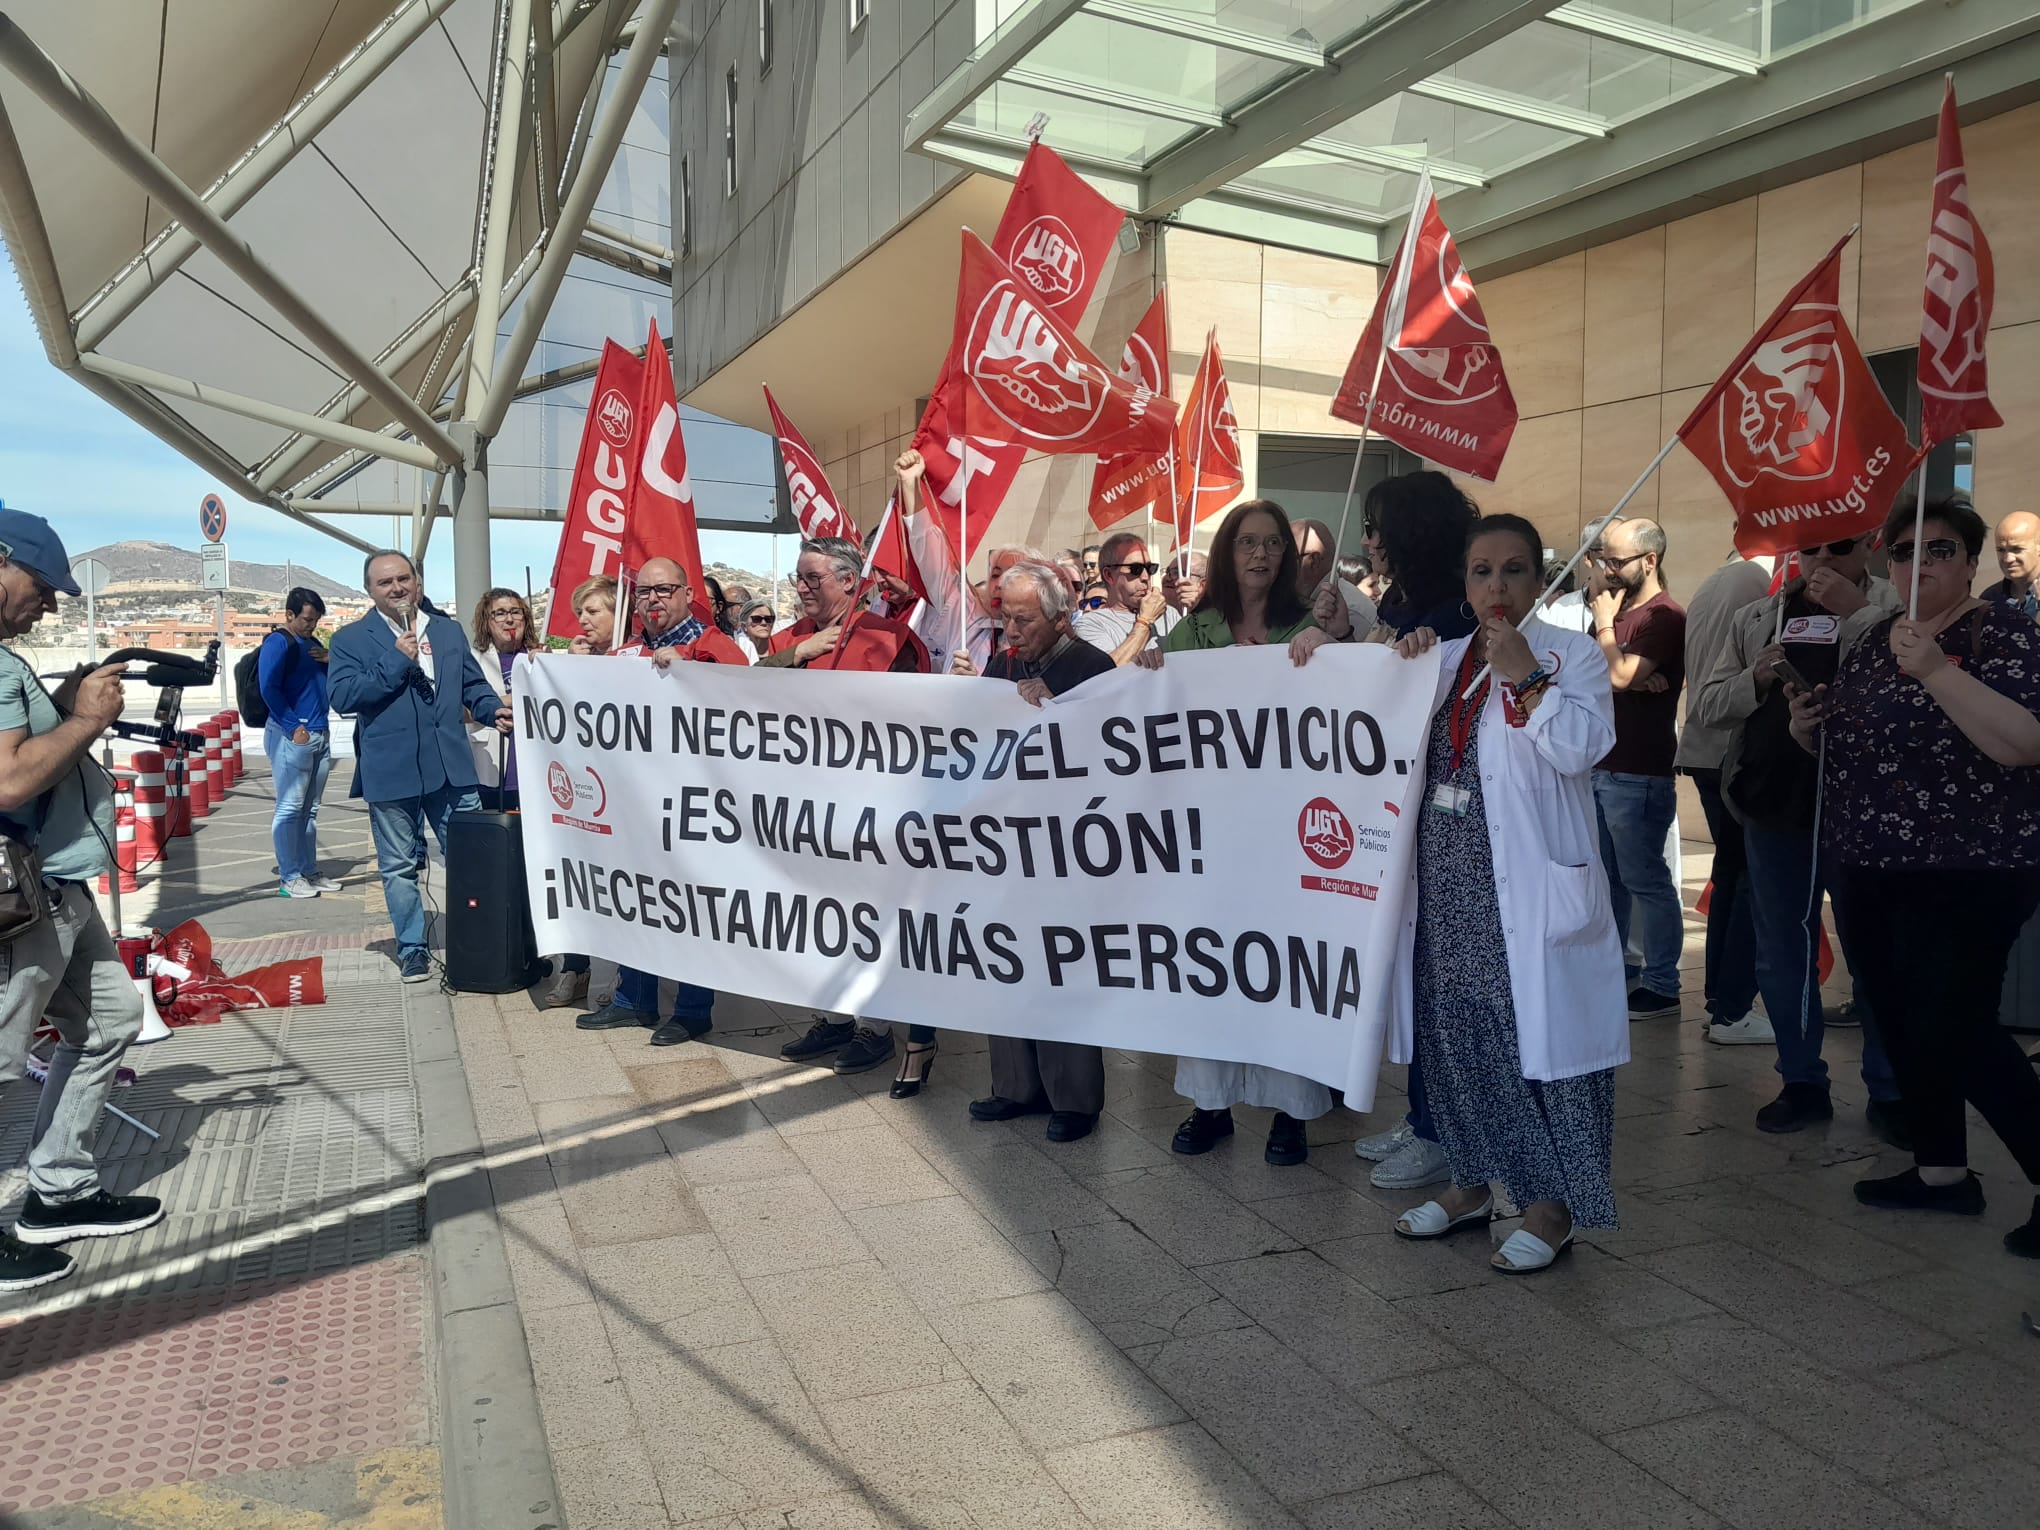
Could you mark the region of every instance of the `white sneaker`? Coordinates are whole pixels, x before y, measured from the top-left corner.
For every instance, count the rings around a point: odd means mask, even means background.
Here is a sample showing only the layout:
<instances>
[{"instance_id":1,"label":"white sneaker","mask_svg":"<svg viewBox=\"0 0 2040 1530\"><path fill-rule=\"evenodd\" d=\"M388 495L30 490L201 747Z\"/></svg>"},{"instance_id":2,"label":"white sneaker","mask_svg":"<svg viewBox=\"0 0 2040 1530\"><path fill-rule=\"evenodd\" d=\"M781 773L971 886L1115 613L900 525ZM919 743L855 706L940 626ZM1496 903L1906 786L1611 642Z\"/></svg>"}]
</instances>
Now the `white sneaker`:
<instances>
[{"instance_id":1,"label":"white sneaker","mask_svg":"<svg viewBox=\"0 0 2040 1530\"><path fill-rule=\"evenodd\" d=\"M1399 1122L1389 1131L1358 1139L1354 1144L1355 1156L1366 1161L1381 1162L1392 1157L1413 1138L1414 1130L1406 1118Z\"/></svg>"},{"instance_id":2,"label":"white sneaker","mask_svg":"<svg viewBox=\"0 0 2040 1530\"><path fill-rule=\"evenodd\" d=\"M1734 1023L1713 1022L1706 1030L1706 1039L1711 1043L1728 1046L1743 1045L1774 1045L1776 1038L1772 1022L1759 1010L1754 1010Z\"/></svg>"},{"instance_id":3,"label":"white sneaker","mask_svg":"<svg viewBox=\"0 0 2040 1530\"><path fill-rule=\"evenodd\" d=\"M343 890L343 884L335 879L323 876L316 876L305 879L319 892L326 893L337 892Z\"/></svg>"},{"instance_id":4,"label":"white sneaker","mask_svg":"<svg viewBox=\"0 0 2040 1530\"><path fill-rule=\"evenodd\" d=\"M288 898L316 898L320 896L319 890L301 876L285 882L280 886L278 896Z\"/></svg>"},{"instance_id":5,"label":"white sneaker","mask_svg":"<svg viewBox=\"0 0 2040 1530\"><path fill-rule=\"evenodd\" d=\"M1412 1136L1407 1143L1372 1172L1369 1182L1378 1189L1406 1189L1446 1180L1450 1175L1443 1147Z\"/></svg>"}]
</instances>

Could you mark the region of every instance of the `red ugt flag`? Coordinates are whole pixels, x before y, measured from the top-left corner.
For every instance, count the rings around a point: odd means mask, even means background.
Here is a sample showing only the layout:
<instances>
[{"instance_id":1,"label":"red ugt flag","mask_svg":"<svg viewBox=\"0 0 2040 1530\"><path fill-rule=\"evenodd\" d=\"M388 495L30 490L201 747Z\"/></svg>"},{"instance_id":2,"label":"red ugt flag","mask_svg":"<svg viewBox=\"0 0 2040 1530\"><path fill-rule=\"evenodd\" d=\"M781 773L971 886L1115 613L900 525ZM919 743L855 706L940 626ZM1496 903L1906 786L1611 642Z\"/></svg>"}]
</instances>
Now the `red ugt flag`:
<instances>
[{"instance_id":1,"label":"red ugt flag","mask_svg":"<svg viewBox=\"0 0 2040 1530\"><path fill-rule=\"evenodd\" d=\"M1745 555L1787 553L1822 542L1864 534L1879 527L1916 457L1839 310L1840 254L1851 236L1846 235L1786 297L1679 429L1679 438L1722 487L1736 512L1735 547Z\"/></svg>"},{"instance_id":2,"label":"red ugt flag","mask_svg":"<svg viewBox=\"0 0 2040 1530\"><path fill-rule=\"evenodd\" d=\"M1174 447L1159 456L1124 455L1100 458L1095 469L1089 509L1090 518L1101 531L1152 506L1166 506L1175 466ZM1118 370L1120 379L1147 387L1153 393L1167 397L1170 389L1166 291L1159 291L1126 342Z\"/></svg>"},{"instance_id":3,"label":"red ugt flag","mask_svg":"<svg viewBox=\"0 0 2040 1530\"><path fill-rule=\"evenodd\" d=\"M645 561L658 556L673 559L685 571L693 596L693 613L705 622L711 618L699 547L696 515L671 368L654 320L651 326L638 413L644 433L640 466L629 507L621 558L624 574L634 582Z\"/></svg>"},{"instance_id":4,"label":"red ugt flag","mask_svg":"<svg viewBox=\"0 0 2040 1530\"><path fill-rule=\"evenodd\" d=\"M1421 177L1415 205L1371 317L1330 409L1336 417L1358 424L1448 468L1489 482L1496 478L1519 415L1476 293L1438 208L1429 175ZM1379 395L1369 398L1378 372Z\"/></svg>"},{"instance_id":5,"label":"red ugt flag","mask_svg":"<svg viewBox=\"0 0 2040 1530\"><path fill-rule=\"evenodd\" d=\"M632 481L636 475L642 417L638 403L643 386L644 361L611 341L605 341L600 366L595 380L571 486L567 512L551 580L546 637L570 639L581 635L578 619L569 607L573 591L591 577L615 577L622 551Z\"/></svg>"},{"instance_id":6,"label":"red ugt flag","mask_svg":"<svg viewBox=\"0 0 2040 1530\"><path fill-rule=\"evenodd\" d=\"M1075 174L1051 149L1036 141L1024 161L992 243L992 253L1030 288L1040 302L1068 327L1078 323L1094 291L1125 215ZM1029 449L1017 442L971 438L964 421L965 389L953 349L944 364L912 443L926 463L924 486L927 503L945 537L967 560L993 519ZM968 478L971 544L964 547L957 513Z\"/></svg>"},{"instance_id":7,"label":"red ugt flag","mask_svg":"<svg viewBox=\"0 0 2040 1530\"><path fill-rule=\"evenodd\" d=\"M1970 207L1952 75L1946 81L1939 121L1937 167L1928 240L1918 377L1921 400L1921 449L1968 430L2001 426L2004 422L1987 397L1985 345L1994 299L1994 266L1990 246Z\"/></svg>"},{"instance_id":8,"label":"red ugt flag","mask_svg":"<svg viewBox=\"0 0 2040 1530\"><path fill-rule=\"evenodd\" d=\"M1105 368L1032 287L1009 270L973 232L962 230L962 255L951 352L962 384L964 422L970 435L1052 454L1165 453L1172 444L1176 419L1175 404L1140 384L1129 383Z\"/></svg>"},{"instance_id":9,"label":"red ugt flag","mask_svg":"<svg viewBox=\"0 0 2040 1530\"><path fill-rule=\"evenodd\" d=\"M1195 524L1225 508L1242 489L1244 481L1237 424L1214 331L1208 332L1205 350L1179 417L1177 451L1184 468L1172 517L1178 550L1188 550Z\"/></svg>"},{"instance_id":10,"label":"red ugt flag","mask_svg":"<svg viewBox=\"0 0 2040 1530\"><path fill-rule=\"evenodd\" d=\"M857 544L860 539L854 522L843 510L811 448L765 387L763 392L774 422L791 503L804 539L843 538Z\"/></svg>"}]
</instances>

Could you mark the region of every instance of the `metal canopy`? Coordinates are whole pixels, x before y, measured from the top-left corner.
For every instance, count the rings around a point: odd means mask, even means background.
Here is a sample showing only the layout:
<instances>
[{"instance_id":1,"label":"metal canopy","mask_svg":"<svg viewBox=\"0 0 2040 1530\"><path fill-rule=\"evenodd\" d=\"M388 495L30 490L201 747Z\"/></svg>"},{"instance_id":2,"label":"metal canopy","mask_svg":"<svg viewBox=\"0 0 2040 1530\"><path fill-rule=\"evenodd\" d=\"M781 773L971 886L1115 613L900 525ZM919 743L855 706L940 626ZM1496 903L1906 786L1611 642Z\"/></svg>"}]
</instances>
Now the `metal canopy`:
<instances>
[{"instance_id":1,"label":"metal canopy","mask_svg":"<svg viewBox=\"0 0 2040 1530\"><path fill-rule=\"evenodd\" d=\"M1657 212L1693 205L1749 178L1760 160L1782 173L1824 154L1843 120L1865 141L1899 130L1916 139L1933 117L1905 87L1963 62L1965 106L2007 101L2040 84L2027 40L2040 33L2040 9L2027 0L1026 0L997 7L1004 20L908 114L907 147L977 168L1014 169L1027 122L1038 113L1050 117L1049 142L1134 216L1380 261L1399 237L1419 170L1429 167L1467 257L1521 265ZM1862 103L1874 98L1903 117L1866 124Z\"/></svg>"},{"instance_id":2,"label":"metal canopy","mask_svg":"<svg viewBox=\"0 0 2040 1530\"><path fill-rule=\"evenodd\" d=\"M678 0L332 0L313 6L253 0L24 0L0 10L0 230L51 362L237 491L360 548L370 545L312 512L360 506L364 488L412 509L418 552L431 532L417 484L454 489L457 583L487 580L488 455L522 456L511 407L534 392L522 373L530 361L548 376L588 353L547 344L546 321L563 286L575 296L584 334L631 333L669 297L664 91L641 111L640 96L660 62ZM415 476L408 494L390 490L398 467Z\"/></svg>"}]
</instances>

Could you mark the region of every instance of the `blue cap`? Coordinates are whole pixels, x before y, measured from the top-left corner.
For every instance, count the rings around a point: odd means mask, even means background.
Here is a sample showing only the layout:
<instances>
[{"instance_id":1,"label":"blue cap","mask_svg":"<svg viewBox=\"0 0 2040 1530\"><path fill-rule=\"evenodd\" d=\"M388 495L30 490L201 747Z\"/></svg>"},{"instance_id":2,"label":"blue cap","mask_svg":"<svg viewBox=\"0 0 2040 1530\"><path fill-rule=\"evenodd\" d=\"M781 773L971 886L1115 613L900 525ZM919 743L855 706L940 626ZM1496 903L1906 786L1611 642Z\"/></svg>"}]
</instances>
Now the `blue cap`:
<instances>
[{"instance_id":1,"label":"blue cap","mask_svg":"<svg viewBox=\"0 0 2040 1530\"><path fill-rule=\"evenodd\" d=\"M77 597L83 592L69 570L69 560L60 538L48 521L39 516L0 506L0 554L27 570L53 589L68 596Z\"/></svg>"}]
</instances>

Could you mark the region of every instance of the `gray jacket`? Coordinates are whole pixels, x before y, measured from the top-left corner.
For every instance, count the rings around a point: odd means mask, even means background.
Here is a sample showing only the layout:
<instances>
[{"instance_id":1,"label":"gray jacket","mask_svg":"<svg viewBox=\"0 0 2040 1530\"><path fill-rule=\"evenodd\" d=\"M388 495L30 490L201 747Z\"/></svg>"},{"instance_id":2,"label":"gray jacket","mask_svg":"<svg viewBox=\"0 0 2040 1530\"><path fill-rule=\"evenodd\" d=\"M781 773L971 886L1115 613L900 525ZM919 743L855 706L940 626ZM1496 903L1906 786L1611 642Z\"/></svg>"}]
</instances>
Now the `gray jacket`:
<instances>
[{"instance_id":1,"label":"gray jacket","mask_svg":"<svg viewBox=\"0 0 2040 1530\"><path fill-rule=\"evenodd\" d=\"M1723 801L1733 803L1728 792L1741 764L1745 723L1762 702L1752 673L1755 656L1775 640L1783 593L1756 600L1742 609L1731 624L1729 639L1709 675L1697 689L1689 689L1687 710L1689 727L1696 719L1702 727L1727 730L1729 742L1721 768ZM1865 635L1889 617L1904 611L1905 600L1889 581L1872 575L1867 581L1868 606L1841 621L1838 657L1844 660Z\"/></svg>"}]
</instances>

